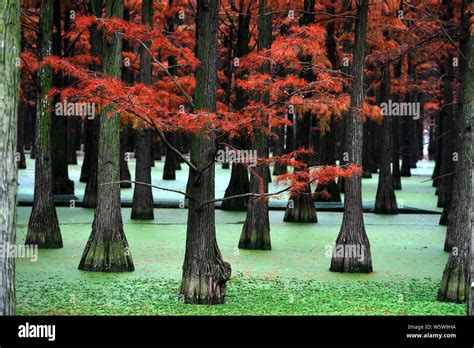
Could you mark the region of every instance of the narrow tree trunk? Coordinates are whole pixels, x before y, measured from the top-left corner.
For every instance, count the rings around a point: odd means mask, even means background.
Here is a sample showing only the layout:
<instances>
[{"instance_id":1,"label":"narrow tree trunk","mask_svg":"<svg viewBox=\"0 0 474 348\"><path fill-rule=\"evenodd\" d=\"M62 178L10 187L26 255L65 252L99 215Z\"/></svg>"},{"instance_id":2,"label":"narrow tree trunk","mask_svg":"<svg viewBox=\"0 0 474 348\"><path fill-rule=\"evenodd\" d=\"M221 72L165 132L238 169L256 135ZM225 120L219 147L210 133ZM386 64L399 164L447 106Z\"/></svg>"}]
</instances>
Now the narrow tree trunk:
<instances>
[{"instance_id":1,"label":"narrow tree trunk","mask_svg":"<svg viewBox=\"0 0 474 348\"><path fill-rule=\"evenodd\" d=\"M398 210L395 193L392 185L391 164L390 166L392 152L391 151L390 126L390 115L384 115L382 129L382 145L379 158L380 170L379 174L374 213L379 214L397 214ZM391 94L390 93L390 65L386 64L383 69L383 73L381 85L381 102L389 102Z\"/></svg>"},{"instance_id":2,"label":"narrow tree trunk","mask_svg":"<svg viewBox=\"0 0 474 348\"><path fill-rule=\"evenodd\" d=\"M270 226L267 200L257 198L249 203L245 220L239 242L239 248L244 249L271 250L270 231ZM259 32L257 42L257 47L258 51L271 47L272 39L272 23L271 4L265 0L259 0L259 11L258 24ZM267 158L269 154L268 149L268 137L263 128L268 126L268 115L259 115L263 118L260 123L254 126L252 137L252 146L257 152L257 158ZM261 192L261 185L263 185L263 192L268 192L268 180L270 172L267 165L260 163L253 168L250 179L250 189L252 193L257 193ZM264 64L261 72L271 74L271 69L269 64ZM260 96L263 103L268 105L269 99L269 95L265 93Z\"/></svg>"},{"instance_id":3,"label":"narrow tree trunk","mask_svg":"<svg viewBox=\"0 0 474 348\"><path fill-rule=\"evenodd\" d=\"M52 158L53 194L74 194L74 182L69 179L68 167L67 148L68 117L59 116L52 112L52 129L54 129L54 136L52 136ZM62 56L62 33L60 0L54 0L53 10L54 22L53 47L53 54L57 56ZM63 88L64 84L62 73L53 74L53 86L56 88ZM62 102L58 96L53 99L53 106L58 102Z\"/></svg>"},{"instance_id":4,"label":"narrow tree trunk","mask_svg":"<svg viewBox=\"0 0 474 348\"><path fill-rule=\"evenodd\" d=\"M119 180L120 133L120 123L119 114L108 117L112 109L111 105L104 107L100 116L101 120L99 139L98 180L97 205L92 226L92 231L84 251L78 269L85 271L108 272L120 272L133 271L134 267L128 244L123 229L120 200L120 188L118 184L109 184ZM115 78L120 78L121 54L122 41L119 33L114 33L110 41L104 41L104 51L103 72ZM123 3L119 0L111 0L106 2L106 17L122 18Z\"/></svg>"},{"instance_id":5,"label":"narrow tree trunk","mask_svg":"<svg viewBox=\"0 0 474 348\"><path fill-rule=\"evenodd\" d=\"M33 206L29 221L27 234L25 244L37 244L39 248L61 248L63 245L53 197L53 183L51 158L52 154L51 143L52 122L51 101L47 96L49 91L52 86L53 74L52 68L48 65L40 68L37 73L39 86L37 106L36 131L35 180ZM41 4L40 17L40 31L38 47L39 59L40 61L52 54L53 14L53 0L43 0Z\"/></svg>"},{"instance_id":6,"label":"narrow tree trunk","mask_svg":"<svg viewBox=\"0 0 474 348\"><path fill-rule=\"evenodd\" d=\"M361 178L357 176L345 179L344 214L341 229L337 238L331 262L330 271L358 273L372 273L372 266L370 244L366 233L363 219ZM355 40L353 52L354 57L353 66L353 77L349 117L346 142L346 148L349 154L349 162L360 166L362 161L362 122L359 118L361 113L364 99L364 68L368 9L368 0L362 0L359 6L355 27Z\"/></svg>"},{"instance_id":7,"label":"narrow tree trunk","mask_svg":"<svg viewBox=\"0 0 474 348\"><path fill-rule=\"evenodd\" d=\"M166 155L165 162L163 170L163 180L176 180L176 169L178 164L179 164L176 153L173 151L167 148L166 151ZM171 144L176 147L176 134L174 133L169 133L165 136L170 143Z\"/></svg>"},{"instance_id":8,"label":"narrow tree trunk","mask_svg":"<svg viewBox=\"0 0 474 348\"><path fill-rule=\"evenodd\" d=\"M362 161L362 165L363 169L362 178L372 178L372 173L373 167L370 163L369 156L371 155L370 153L371 141L370 137L374 134L369 134L369 128L373 128L369 122L366 122L363 126L363 138Z\"/></svg>"},{"instance_id":9,"label":"narrow tree trunk","mask_svg":"<svg viewBox=\"0 0 474 348\"><path fill-rule=\"evenodd\" d=\"M272 155L277 157L285 154L285 126L280 126L282 127L278 127L275 131L277 137L275 145L275 149ZM286 174L288 170L286 165L281 164L278 160L274 165L273 171L273 175L277 176L279 175Z\"/></svg>"},{"instance_id":10,"label":"narrow tree trunk","mask_svg":"<svg viewBox=\"0 0 474 348\"><path fill-rule=\"evenodd\" d=\"M99 117L94 117L94 119L87 120L87 133L86 152L83 164L83 174L81 171L81 179L84 174L84 178L87 182L83 199L83 207L88 208L95 208L97 204L97 183L98 161L98 156L100 121ZM94 25L91 29L90 37L91 53L93 56L98 57L102 55L102 44L101 35L96 26ZM102 15L102 0L92 0L90 4L90 10L93 15L100 18ZM94 65L89 67L93 71L99 71L101 67L96 65ZM84 168L84 166L88 166L88 168Z\"/></svg>"},{"instance_id":11,"label":"narrow tree trunk","mask_svg":"<svg viewBox=\"0 0 474 348\"><path fill-rule=\"evenodd\" d=\"M131 188L132 186L130 181L131 179L131 174L128 166L127 145L127 135L128 129L124 127L120 132L120 148L119 146L120 154L120 174L119 172L120 178L120 188Z\"/></svg>"},{"instance_id":12,"label":"narrow tree trunk","mask_svg":"<svg viewBox=\"0 0 474 348\"><path fill-rule=\"evenodd\" d=\"M444 72L445 76L443 80L443 107L442 111L443 123L443 132L449 132L441 138L442 143L442 148L439 178L437 182L438 201L437 204L438 207L446 207L449 203L452 190L452 186L453 176L450 174L453 172L454 164L453 160L454 144L454 133L453 90L453 77L452 56L447 56L444 67Z\"/></svg>"},{"instance_id":13,"label":"narrow tree trunk","mask_svg":"<svg viewBox=\"0 0 474 348\"><path fill-rule=\"evenodd\" d=\"M137 138L136 147L136 162L135 181L147 184L152 184L151 167L152 156L151 153L151 131L148 129L140 129L136 131ZM131 219L154 219L153 195L151 186L140 184L134 184L133 205L131 215ZM140 45L140 61L141 65L140 76L140 81L146 85L151 84L152 71L151 62L151 58L147 53L146 48ZM142 5L142 23L153 26L153 0L143 0ZM146 42L147 47L151 45L151 42Z\"/></svg>"},{"instance_id":14,"label":"narrow tree trunk","mask_svg":"<svg viewBox=\"0 0 474 348\"><path fill-rule=\"evenodd\" d=\"M17 159L17 163L18 169L26 169L26 160L24 150L24 139L25 121L28 115L28 110L27 106L20 104L19 109L18 115L17 130L17 147L16 149L18 158Z\"/></svg>"},{"instance_id":15,"label":"narrow tree trunk","mask_svg":"<svg viewBox=\"0 0 474 348\"><path fill-rule=\"evenodd\" d=\"M221 304L225 302L227 283L231 275L231 266L223 260L216 240L215 221L215 209L214 204L206 204L201 207L202 203L214 199L215 193L215 164L209 162L214 162L215 145L212 133L207 132L204 126L201 131L193 137L191 152L191 161L198 171L190 169L188 191L192 198L189 202L186 243L186 247L180 291L180 300L186 303L195 304ZM200 64L196 72L195 112L216 112L217 86L218 33L219 0L197 0L197 44L196 51Z\"/></svg>"},{"instance_id":16,"label":"narrow tree trunk","mask_svg":"<svg viewBox=\"0 0 474 348\"><path fill-rule=\"evenodd\" d=\"M16 145L19 102L20 70L17 62L20 56L20 3L15 0L5 0L0 3L0 38L2 54L0 58L0 107L0 203L1 210L0 219L0 243L3 247L16 244L16 208L17 184ZM15 315L16 311L15 302L15 258L0 255L0 315Z\"/></svg>"},{"instance_id":17,"label":"narrow tree trunk","mask_svg":"<svg viewBox=\"0 0 474 348\"><path fill-rule=\"evenodd\" d=\"M393 117L391 121L391 125L392 135L391 139L392 143L392 154L391 158L392 164L392 185L394 190L402 190L400 167L400 152L399 129L399 122L398 117ZM401 62L396 63L394 68L395 78L399 78L401 75ZM399 96L397 93L394 97L394 101L399 102Z\"/></svg>"}]
</instances>

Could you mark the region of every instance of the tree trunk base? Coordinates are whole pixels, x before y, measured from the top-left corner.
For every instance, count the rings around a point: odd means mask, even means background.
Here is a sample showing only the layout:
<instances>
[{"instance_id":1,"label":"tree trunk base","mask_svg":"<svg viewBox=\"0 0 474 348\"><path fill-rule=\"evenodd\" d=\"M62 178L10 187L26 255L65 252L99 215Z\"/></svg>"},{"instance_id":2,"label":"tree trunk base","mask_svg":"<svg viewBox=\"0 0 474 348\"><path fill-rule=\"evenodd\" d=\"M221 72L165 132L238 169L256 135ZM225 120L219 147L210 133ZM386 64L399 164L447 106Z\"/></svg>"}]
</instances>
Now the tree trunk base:
<instances>
[{"instance_id":1,"label":"tree trunk base","mask_svg":"<svg viewBox=\"0 0 474 348\"><path fill-rule=\"evenodd\" d=\"M25 242L26 245L37 245L41 249L63 248L63 244L59 226L55 212L38 212L40 213L33 212L30 218L30 221L28 226L28 230Z\"/></svg>"},{"instance_id":2,"label":"tree trunk base","mask_svg":"<svg viewBox=\"0 0 474 348\"><path fill-rule=\"evenodd\" d=\"M81 259L78 269L83 271L94 272L130 272L134 271L134 266L129 249L128 244L122 231L114 231L115 240L111 240L108 233L101 232L102 237L93 231L88 241Z\"/></svg>"},{"instance_id":3,"label":"tree trunk base","mask_svg":"<svg viewBox=\"0 0 474 348\"><path fill-rule=\"evenodd\" d=\"M402 190L401 178L400 176L396 176L392 175L392 186L394 190Z\"/></svg>"},{"instance_id":4,"label":"tree trunk base","mask_svg":"<svg viewBox=\"0 0 474 348\"><path fill-rule=\"evenodd\" d=\"M53 180L53 194L56 195L70 195L74 194L74 183L73 181L66 178L62 178L58 179Z\"/></svg>"},{"instance_id":5,"label":"tree trunk base","mask_svg":"<svg viewBox=\"0 0 474 348\"><path fill-rule=\"evenodd\" d=\"M216 260L216 263L205 263L200 270L195 266L185 275L183 275L180 293L179 300L187 304L199 304L212 305L225 303L227 282L230 278L231 274L231 269L230 264L221 260Z\"/></svg>"},{"instance_id":6,"label":"tree trunk base","mask_svg":"<svg viewBox=\"0 0 474 348\"><path fill-rule=\"evenodd\" d=\"M239 249L258 250L271 250L270 230L268 224L263 219L252 224L247 223L247 220L244 224L239 243L238 245Z\"/></svg>"},{"instance_id":7,"label":"tree trunk base","mask_svg":"<svg viewBox=\"0 0 474 348\"><path fill-rule=\"evenodd\" d=\"M376 200L374 210L374 214L398 214L398 208L395 195L393 191L387 188L383 188L382 192L377 192Z\"/></svg>"},{"instance_id":8,"label":"tree trunk base","mask_svg":"<svg viewBox=\"0 0 474 348\"><path fill-rule=\"evenodd\" d=\"M369 273L373 272L370 251L370 245L365 244L341 243L337 242L333 252L330 269L328 269L332 272L355 273Z\"/></svg>"},{"instance_id":9,"label":"tree trunk base","mask_svg":"<svg viewBox=\"0 0 474 348\"><path fill-rule=\"evenodd\" d=\"M316 210L313 198L311 194L307 193L301 193L289 199L286 209L284 218L283 222L313 223L318 223Z\"/></svg>"},{"instance_id":10,"label":"tree trunk base","mask_svg":"<svg viewBox=\"0 0 474 348\"><path fill-rule=\"evenodd\" d=\"M288 173L287 166L281 165L276 164L274 167L273 171L273 175L276 176L282 175Z\"/></svg>"},{"instance_id":11,"label":"tree trunk base","mask_svg":"<svg viewBox=\"0 0 474 348\"><path fill-rule=\"evenodd\" d=\"M335 181L331 181L324 185L318 185L316 189L316 193L320 193L324 191L325 191L329 194L329 198L327 199L324 198L319 195L316 195L315 201L318 202L342 202L342 201L338 185Z\"/></svg>"},{"instance_id":12,"label":"tree trunk base","mask_svg":"<svg viewBox=\"0 0 474 348\"><path fill-rule=\"evenodd\" d=\"M463 264L459 261L459 257L451 255L445 268L443 274L440 287L438 291L437 299L440 301L446 302L465 303L467 299L469 286L468 281L468 274L469 270L465 268Z\"/></svg>"}]
</instances>

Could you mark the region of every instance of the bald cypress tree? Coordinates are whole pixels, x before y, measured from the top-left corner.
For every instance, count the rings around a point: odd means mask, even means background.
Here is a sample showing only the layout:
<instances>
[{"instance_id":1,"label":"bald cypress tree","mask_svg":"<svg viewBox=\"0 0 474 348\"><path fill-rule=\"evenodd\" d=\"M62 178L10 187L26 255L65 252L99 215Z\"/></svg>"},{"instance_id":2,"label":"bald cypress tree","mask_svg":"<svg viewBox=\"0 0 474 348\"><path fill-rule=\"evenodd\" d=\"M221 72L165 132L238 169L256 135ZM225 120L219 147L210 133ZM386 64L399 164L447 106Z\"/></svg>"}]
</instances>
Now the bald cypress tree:
<instances>
[{"instance_id":1,"label":"bald cypress tree","mask_svg":"<svg viewBox=\"0 0 474 348\"><path fill-rule=\"evenodd\" d=\"M180 299L186 303L195 304L222 304L225 300L227 282L232 274L230 264L224 261L221 254L216 240L215 219L215 204L202 204L215 199L215 172L214 155L216 151L214 138L213 134L204 127L193 137L191 149L191 162L196 169L190 169L187 192L192 198L189 202L185 256L182 271L182 278L180 290ZM197 40L196 55L201 63L196 71L195 112L215 112L217 99L218 30L219 0L197 0Z\"/></svg>"},{"instance_id":2,"label":"bald cypress tree","mask_svg":"<svg viewBox=\"0 0 474 348\"><path fill-rule=\"evenodd\" d=\"M39 68L37 75L39 88L37 103L35 161L35 180L33 206L29 221L27 234L25 244L36 244L40 248L61 248L63 245L53 197L52 156L51 140L52 125L51 98L47 97L53 82L53 72L51 66L45 65ZM38 56L40 61L52 54L53 16L53 0L44 0L41 2L40 17L40 22L38 40Z\"/></svg>"},{"instance_id":3,"label":"bald cypress tree","mask_svg":"<svg viewBox=\"0 0 474 348\"><path fill-rule=\"evenodd\" d=\"M113 110L113 106L109 105L103 108L100 118L97 199L97 205L92 226L92 231L84 251L78 269L85 271L116 272L133 271L134 267L132 259L124 232L121 213L120 190L119 184L110 184L120 180L120 162L119 158L120 150L120 121L118 113L108 116ZM114 33L108 40L104 40L103 72L115 78L120 78L122 40L118 33ZM123 4L121 0L111 0L106 2L106 17L122 18Z\"/></svg>"},{"instance_id":4,"label":"bald cypress tree","mask_svg":"<svg viewBox=\"0 0 474 348\"><path fill-rule=\"evenodd\" d=\"M361 177L357 176L345 179L344 211L342 225L335 246L331 262L330 271L338 272L367 273L372 272L370 245L364 226L362 204L362 192ZM358 113L362 112L362 108L364 100L364 68L368 12L368 0L360 0L357 5L357 17L355 27L355 40L353 52L354 57L352 71L353 78L351 94L350 108L346 133L346 151L348 151L349 163L354 163L360 166L362 161L362 138L363 126L362 122L358 117Z\"/></svg>"},{"instance_id":5,"label":"bald cypress tree","mask_svg":"<svg viewBox=\"0 0 474 348\"><path fill-rule=\"evenodd\" d=\"M20 70L17 64L20 54L20 3L16 0L5 0L0 3L0 58L0 100L0 221L0 244L3 246L16 244L16 205L17 183L16 152L18 108L20 77ZM0 255L0 315L15 315L15 258Z\"/></svg>"}]
</instances>

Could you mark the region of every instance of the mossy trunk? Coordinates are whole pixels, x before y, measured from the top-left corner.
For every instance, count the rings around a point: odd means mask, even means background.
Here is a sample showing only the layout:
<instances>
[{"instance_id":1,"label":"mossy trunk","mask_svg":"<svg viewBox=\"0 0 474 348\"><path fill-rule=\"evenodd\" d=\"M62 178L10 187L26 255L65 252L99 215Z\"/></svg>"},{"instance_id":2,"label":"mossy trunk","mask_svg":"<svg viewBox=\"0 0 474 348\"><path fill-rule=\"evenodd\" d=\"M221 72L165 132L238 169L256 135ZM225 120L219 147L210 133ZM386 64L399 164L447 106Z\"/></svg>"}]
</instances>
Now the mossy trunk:
<instances>
[{"instance_id":1,"label":"mossy trunk","mask_svg":"<svg viewBox=\"0 0 474 348\"><path fill-rule=\"evenodd\" d=\"M129 248L123 229L120 200L120 189L119 184L110 184L119 181L120 175L119 161L120 151L120 119L117 113L108 118L114 107L110 105L103 108L100 118L98 170L97 205L92 226L92 231L85 248L78 268L83 271L106 272L125 272L134 270L133 262ZM109 41L104 41L104 52L103 73L116 78L120 78L121 54L121 36L116 32ZM106 17L122 18L123 3L119 0L111 0L106 2Z\"/></svg>"},{"instance_id":2,"label":"mossy trunk","mask_svg":"<svg viewBox=\"0 0 474 348\"><path fill-rule=\"evenodd\" d=\"M366 273L372 272L372 266L370 244L366 233L363 219L361 178L357 176L345 179L345 186L344 209L342 225L337 239L331 262L330 271L337 272ZM361 165L362 159L362 122L358 113L361 112L364 96L364 69L368 8L368 0L363 0L359 6L355 27L355 35L353 73L354 78L352 84L351 99L346 140L346 147L349 157L349 162Z\"/></svg>"},{"instance_id":3,"label":"mossy trunk","mask_svg":"<svg viewBox=\"0 0 474 348\"><path fill-rule=\"evenodd\" d=\"M180 301L191 304L221 304L225 302L227 283L231 275L231 266L223 260L216 240L215 219L215 204L202 204L215 198L215 142L212 134L204 128L194 136L191 148L191 161L197 170L190 169L188 181L188 192L192 198L189 203L185 254L180 291ZM219 0L197 0L197 45L196 49L197 57L201 63L196 71L195 112L216 112L217 89L218 33Z\"/></svg>"},{"instance_id":4,"label":"mossy trunk","mask_svg":"<svg viewBox=\"0 0 474 348\"><path fill-rule=\"evenodd\" d=\"M15 0L5 0L0 3L0 41L4 47L0 47L0 98L0 106L0 181L0 244L4 246L16 244L16 221L17 187L18 182L16 156L17 130L19 103L20 69L17 63L20 56L20 2ZM0 255L0 315L15 315L16 311L15 284L15 258Z\"/></svg>"},{"instance_id":5,"label":"mossy trunk","mask_svg":"<svg viewBox=\"0 0 474 348\"><path fill-rule=\"evenodd\" d=\"M52 140L52 124L51 101L48 97L48 93L52 86L53 76L53 72L51 66L45 65L38 70L37 76L39 89L37 103L35 161L35 182L34 189L33 206L29 221L25 244L36 244L40 248L61 248L63 245L53 197L52 154L51 144ZM39 59L40 61L52 54L53 14L53 0L43 0L41 4L40 17L40 32L38 45Z\"/></svg>"}]
</instances>

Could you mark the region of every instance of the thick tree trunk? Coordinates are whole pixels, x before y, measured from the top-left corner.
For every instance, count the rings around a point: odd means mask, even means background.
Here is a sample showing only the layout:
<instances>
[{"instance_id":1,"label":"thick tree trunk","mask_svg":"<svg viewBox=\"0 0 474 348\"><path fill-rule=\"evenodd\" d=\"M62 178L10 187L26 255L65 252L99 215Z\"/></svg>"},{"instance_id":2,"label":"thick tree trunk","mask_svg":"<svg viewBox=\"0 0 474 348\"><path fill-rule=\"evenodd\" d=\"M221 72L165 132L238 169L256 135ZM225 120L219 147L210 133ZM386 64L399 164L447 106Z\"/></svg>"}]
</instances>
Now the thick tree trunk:
<instances>
[{"instance_id":1,"label":"thick tree trunk","mask_svg":"<svg viewBox=\"0 0 474 348\"><path fill-rule=\"evenodd\" d=\"M151 167L152 156L151 151L151 129L141 130L141 129L136 131L137 138L135 154L136 154L136 162L135 181L147 184L152 184ZM131 215L131 219L154 219L153 195L151 185L135 184L133 198L133 205ZM140 61L141 65L140 76L140 81L148 86L152 81L152 76L151 57L146 53L146 48L140 45ZM142 23L153 26L153 0L143 0L142 5ZM147 47L152 43L146 42Z\"/></svg>"},{"instance_id":2,"label":"thick tree trunk","mask_svg":"<svg viewBox=\"0 0 474 348\"><path fill-rule=\"evenodd\" d=\"M463 78L464 88L462 103L462 108L456 134L456 141L459 145L458 151L459 159L456 163L453 178L453 197L457 198L452 200L452 215L448 222L448 235L454 236L451 251L443 275L438 293L438 300L462 303L467 300L471 286L470 279L471 237L472 233L471 218L472 156L471 142L472 138L472 123L474 92L474 32L470 32L465 54L467 61Z\"/></svg>"},{"instance_id":3,"label":"thick tree trunk","mask_svg":"<svg viewBox=\"0 0 474 348\"><path fill-rule=\"evenodd\" d=\"M370 244L366 233L363 219L361 178L358 176L345 179L344 214L341 229L336 241L329 271L341 272L368 273L372 272L372 266ZM362 122L360 118L364 97L364 68L368 9L368 0L362 0L359 6L355 27L355 40L353 52L354 56L353 67L353 74L354 78L352 84L351 99L347 133L346 146L349 156L349 162L360 166L362 161Z\"/></svg>"},{"instance_id":4,"label":"thick tree trunk","mask_svg":"<svg viewBox=\"0 0 474 348\"><path fill-rule=\"evenodd\" d=\"M392 153L391 149L390 128L390 115L385 115L383 119L382 132L382 145L379 158L380 171L379 174L374 213L379 214L398 214L398 208L394 191L392 184L391 165L391 157ZM381 102L389 102L391 96L390 91L390 65L388 63L383 69L383 73L381 85Z\"/></svg>"},{"instance_id":5,"label":"thick tree trunk","mask_svg":"<svg viewBox=\"0 0 474 348\"><path fill-rule=\"evenodd\" d=\"M208 165L214 161L215 145L212 133L207 132L204 127L199 133L194 136L191 149L191 161L198 171L190 169L188 191L192 198L189 202L185 257L183 265L182 281L180 291L180 300L186 303L195 304L221 304L225 302L227 283L231 275L231 266L223 260L216 240L215 221L215 209L214 204L205 204L201 207L204 202L215 199L215 164ZM218 31L219 0L197 0L197 57L201 63L196 72L195 112L215 112L216 108L217 90Z\"/></svg>"},{"instance_id":6,"label":"thick tree trunk","mask_svg":"<svg viewBox=\"0 0 474 348\"><path fill-rule=\"evenodd\" d=\"M36 137L35 184L34 191L33 206L29 221L27 234L25 244L37 244L39 248L61 248L63 245L58 221L54 204L53 191L51 135L52 129L52 124L51 101L47 95L52 86L53 74L51 66L44 66L39 69L37 74L39 87L37 104ZM39 49L39 59L42 60L46 57L51 55L52 51L53 16L53 0L43 0L41 4L40 21L40 31L38 47Z\"/></svg>"},{"instance_id":7,"label":"thick tree trunk","mask_svg":"<svg viewBox=\"0 0 474 348\"><path fill-rule=\"evenodd\" d=\"M110 272L120 272L133 271L134 267L128 244L123 229L120 200L120 188L118 184L110 184L120 180L119 158L120 154L120 124L119 113L110 117L106 116L113 110L111 106L105 106L102 111L100 119L98 173L97 202L91 234L85 248L78 269L85 271ZM122 41L119 33L114 33L110 41L104 41L104 53L103 72L115 78L120 78L121 54ZM122 18L123 3L119 0L111 0L106 2L106 17Z\"/></svg>"},{"instance_id":8,"label":"thick tree trunk","mask_svg":"<svg viewBox=\"0 0 474 348\"><path fill-rule=\"evenodd\" d=\"M5 0L0 3L0 43L2 43L0 59L0 108L0 216L0 244L5 247L16 244L16 208L17 184L16 145L19 102L20 69L17 63L20 56L20 3L15 0ZM15 302L15 258L0 254L0 315L15 315L16 311Z\"/></svg>"}]
</instances>

